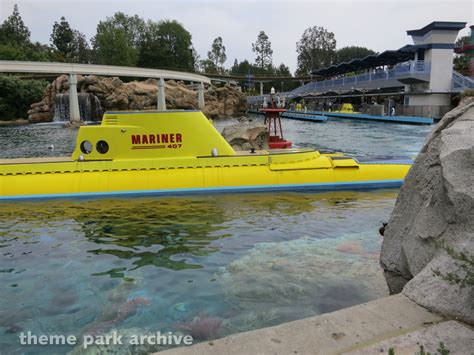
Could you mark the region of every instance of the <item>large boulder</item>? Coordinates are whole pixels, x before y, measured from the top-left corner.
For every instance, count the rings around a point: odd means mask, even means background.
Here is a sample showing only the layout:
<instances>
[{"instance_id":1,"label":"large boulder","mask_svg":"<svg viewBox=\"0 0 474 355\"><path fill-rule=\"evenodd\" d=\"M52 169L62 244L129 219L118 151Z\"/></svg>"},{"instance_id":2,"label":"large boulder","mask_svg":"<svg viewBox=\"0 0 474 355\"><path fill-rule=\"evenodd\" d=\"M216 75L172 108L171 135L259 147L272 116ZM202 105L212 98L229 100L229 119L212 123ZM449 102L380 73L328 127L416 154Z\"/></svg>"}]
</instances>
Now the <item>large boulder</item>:
<instances>
[{"instance_id":1,"label":"large boulder","mask_svg":"<svg viewBox=\"0 0 474 355\"><path fill-rule=\"evenodd\" d=\"M260 149L268 149L268 132L265 125L253 122L243 117L239 121L239 123L225 127L222 132L222 135L234 149L240 151L249 150L252 148L259 150Z\"/></svg>"},{"instance_id":2,"label":"large boulder","mask_svg":"<svg viewBox=\"0 0 474 355\"><path fill-rule=\"evenodd\" d=\"M431 310L450 317L456 317L474 325L474 98L469 98L458 107L446 114L428 138L401 188L395 207L385 230L380 261L391 293L401 292L417 303Z\"/></svg>"}]
</instances>

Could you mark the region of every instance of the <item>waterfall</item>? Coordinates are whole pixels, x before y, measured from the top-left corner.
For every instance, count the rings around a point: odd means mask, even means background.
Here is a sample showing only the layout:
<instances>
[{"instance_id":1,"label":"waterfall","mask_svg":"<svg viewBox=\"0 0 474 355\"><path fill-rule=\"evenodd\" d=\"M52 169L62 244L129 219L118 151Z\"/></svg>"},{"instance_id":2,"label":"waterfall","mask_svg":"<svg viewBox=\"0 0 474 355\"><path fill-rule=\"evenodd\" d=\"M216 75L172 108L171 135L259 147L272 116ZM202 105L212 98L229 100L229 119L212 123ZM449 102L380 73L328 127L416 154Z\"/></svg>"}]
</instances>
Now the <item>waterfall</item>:
<instances>
[{"instance_id":1,"label":"waterfall","mask_svg":"<svg viewBox=\"0 0 474 355\"><path fill-rule=\"evenodd\" d=\"M54 112L54 116L53 121L56 122L65 121L69 121L69 95L67 94L61 94L57 93L55 99Z\"/></svg>"},{"instance_id":2,"label":"waterfall","mask_svg":"<svg viewBox=\"0 0 474 355\"><path fill-rule=\"evenodd\" d=\"M86 121L100 121L102 117L103 111L98 97L93 94L89 93L81 93L78 95L79 103L79 108L81 120Z\"/></svg>"},{"instance_id":3,"label":"waterfall","mask_svg":"<svg viewBox=\"0 0 474 355\"><path fill-rule=\"evenodd\" d=\"M79 108L80 116L82 121L100 121L102 117L103 111L98 97L93 94L89 93L78 93ZM54 109L54 115L53 122L70 121L69 104L69 96L68 92L63 94L56 94Z\"/></svg>"}]
</instances>

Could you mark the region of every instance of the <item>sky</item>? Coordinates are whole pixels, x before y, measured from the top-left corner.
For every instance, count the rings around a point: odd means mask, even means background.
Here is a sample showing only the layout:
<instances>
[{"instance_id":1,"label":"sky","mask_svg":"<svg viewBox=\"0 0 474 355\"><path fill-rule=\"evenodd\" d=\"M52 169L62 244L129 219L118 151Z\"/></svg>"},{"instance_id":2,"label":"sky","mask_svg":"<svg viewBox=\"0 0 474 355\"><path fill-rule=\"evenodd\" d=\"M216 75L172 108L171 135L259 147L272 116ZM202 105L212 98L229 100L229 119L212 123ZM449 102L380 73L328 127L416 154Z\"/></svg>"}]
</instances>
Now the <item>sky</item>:
<instances>
[{"instance_id":1,"label":"sky","mask_svg":"<svg viewBox=\"0 0 474 355\"><path fill-rule=\"evenodd\" d=\"M421 28L433 21L458 21L467 22L466 28L459 33L468 36L470 25L474 24L474 1L454 0L437 1L429 0L336 0L328 1L312 0L298 1L242 0L238 1L224 0L217 1L203 0L177 0L171 1L157 0L0 0L0 18L1 22L12 13L14 3L18 4L21 16L31 32L31 40L48 44L54 22L64 16L72 28L83 32L89 41L95 34L98 22L112 16L118 11L156 21L167 19L177 20L191 33L194 46L202 58L206 58L214 38L221 36L226 49L227 61L224 66L228 68L232 66L235 58L239 61L247 59L253 63L255 56L250 46L256 39L259 32L264 30L272 44L274 65L285 64L294 73L297 61L296 44L307 27L321 26L334 33L337 41L337 48L354 45L366 47L378 52L390 49L397 49L412 42L406 31Z\"/></svg>"}]
</instances>

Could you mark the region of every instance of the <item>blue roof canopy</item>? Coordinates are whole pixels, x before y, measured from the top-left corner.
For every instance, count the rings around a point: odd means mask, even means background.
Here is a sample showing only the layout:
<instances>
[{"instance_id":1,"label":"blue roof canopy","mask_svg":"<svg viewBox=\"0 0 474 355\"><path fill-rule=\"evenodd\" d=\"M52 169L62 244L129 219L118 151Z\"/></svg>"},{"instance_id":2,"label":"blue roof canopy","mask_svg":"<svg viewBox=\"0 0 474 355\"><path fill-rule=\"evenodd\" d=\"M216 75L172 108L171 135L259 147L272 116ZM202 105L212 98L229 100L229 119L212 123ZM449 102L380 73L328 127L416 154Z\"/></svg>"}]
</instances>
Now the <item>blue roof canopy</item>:
<instances>
[{"instance_id":1,"label":"blue roof canopy","mask_svg":"<svg viewBox=\"0 0 474 355\"><path fill-rule=\"evenodd\" d=\"M407 31L407 34L411 36L416 36L418 37L423 36L427 33L433 30L457 31L458 31L462 29L466 26L466 22L455 22L439 21L435 21L431 23L420 29L416 30L411 30Z\"/></svg>"},{"instance_id":2,"label":"blue roof canopy","mask_svg":"<svg viewBox=\"0 0 474 355\"><path fill-rule=\"evenodd\" d=\"M350 61L337 64L311 72L312 75L329 76L338 75L353 71L377 67L387 65L392 65L412 59L414 59L414 54L417 50L409 50L407 49L415 46L407 45L398 50L388 50L381 53L367 56L363 58L358 58Z\"/></svg>"}]
</instances>

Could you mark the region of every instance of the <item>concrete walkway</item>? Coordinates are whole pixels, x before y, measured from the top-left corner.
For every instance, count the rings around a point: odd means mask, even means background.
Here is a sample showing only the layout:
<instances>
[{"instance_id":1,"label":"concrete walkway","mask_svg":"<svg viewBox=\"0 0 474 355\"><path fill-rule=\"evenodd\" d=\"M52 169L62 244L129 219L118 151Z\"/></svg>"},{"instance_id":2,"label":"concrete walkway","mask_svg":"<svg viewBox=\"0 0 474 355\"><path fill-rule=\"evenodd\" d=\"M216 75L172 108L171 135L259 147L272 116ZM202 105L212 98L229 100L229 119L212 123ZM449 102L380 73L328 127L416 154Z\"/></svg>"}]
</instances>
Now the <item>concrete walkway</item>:
<instances>
[{"instance_id":1,"label":"concrete walkway","mask_svg":"<svg viewBox=\"0 0 474 355\"><path fill-rule=\"evenodd\" d=\"M387 354L389 348L393 348L396 355L414 355L420 353L420 345L423 345L424 351L436 355L440 354L441 341L445 349L449 350L449 355L468 355L474 353L474 331L462 323L455 321L446 321L402 335L378 342L372 345L360 347L348 352L343 353L347 355Z\"/></svg>"},{"instance_id":2,"label":"concrete walkway","mask_svg":"<svg viewBox=\"0 0 474 355\"><path fill-rule=\"evenodd\" d=\"M419 340L423 338L424 331L435 325L439 328L443 319L419 306L404 296L399 294L337 311L301 320L286 323L276 326L233 335L220 339L197 344L192 346L173 349L158 353L162 355L235 354L334 354L342 353L361 354L387 354L388 348L400 343L404 350L415 348L419 351L419 346L409 340ZM469 339L474 339L474 332L460 323L454 322L442 322L441 325L447 324L455 329L454 333L443 338L443 333L436 329L432 343L438 346L440 341L444 341L448 349L453 349L454 343L459 344L467 337L464 346L465 350ZM395 355L403 354L397 351L397 346L395 346ZM416 334L412 339L409 334ZM457 353L452 351L450 355Z\"/></svg>"}]
</instances>

